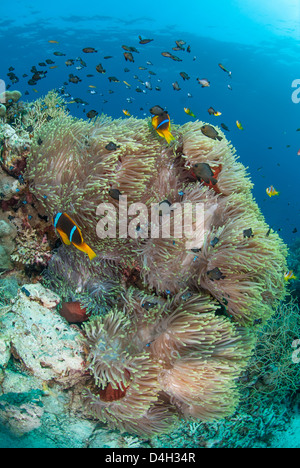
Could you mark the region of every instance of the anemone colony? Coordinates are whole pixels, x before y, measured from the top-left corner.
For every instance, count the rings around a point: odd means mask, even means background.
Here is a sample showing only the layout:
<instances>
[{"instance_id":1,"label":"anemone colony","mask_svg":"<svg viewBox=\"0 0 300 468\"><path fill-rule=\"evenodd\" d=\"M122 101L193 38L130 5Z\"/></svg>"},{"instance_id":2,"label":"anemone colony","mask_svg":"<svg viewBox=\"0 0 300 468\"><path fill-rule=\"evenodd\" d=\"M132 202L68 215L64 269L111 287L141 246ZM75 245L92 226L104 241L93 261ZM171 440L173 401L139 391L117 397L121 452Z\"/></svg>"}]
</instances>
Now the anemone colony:
<instances>
[{"instance_id":1,"label":"anemone colony","mask_svg":"<svg viewBox=\"0 0 300 468\"><path fill-rule=\"evenodd\" d=\"M286 248L275 232L268 233L268 228L251 194L252 185L243 165L238 162L233 148L219 128L220 141L208 137L201 132L202 122L197 121L171 128L176 141L169 145L155 133L148 121L134 118L114 120L104 116L90 121L77 120L68 115L62 104L44 110L39 100L31 114L35 130L24 178L29 182L30 189L49 217L65 211L80 227L86 242L98 255L91 264L86 255L71 246L62 246L53 257L49 266L49 276L57 291L64 291L69 300L82 300L83 294L89 305L92 315L82 328L87 364L91 377L83 397L90 413L111 427L138 434L147 435L169 431L180 417L191 419L214 420L231 414L238 403L236 380L246 365L254 345L257 328L269 318L285 293L283 277L286 266ZM147 206L167 200L171 204L203 203L205 208L205 222L200 226L205 240L194 249L186 249L186 234L179 238L172 232L170 238L130 238L100 239L96 232L98 204L106 202L118 207L119 201L110 195L112 188L127 196L128 203L141 202ZM207 163L217 176L217 186L208 186L195 178L192 169L196 163ZM117 145L113 151L106 148L110 141ZM52 93L52 102L59 98Z\"/></svg>"}]
</instances>

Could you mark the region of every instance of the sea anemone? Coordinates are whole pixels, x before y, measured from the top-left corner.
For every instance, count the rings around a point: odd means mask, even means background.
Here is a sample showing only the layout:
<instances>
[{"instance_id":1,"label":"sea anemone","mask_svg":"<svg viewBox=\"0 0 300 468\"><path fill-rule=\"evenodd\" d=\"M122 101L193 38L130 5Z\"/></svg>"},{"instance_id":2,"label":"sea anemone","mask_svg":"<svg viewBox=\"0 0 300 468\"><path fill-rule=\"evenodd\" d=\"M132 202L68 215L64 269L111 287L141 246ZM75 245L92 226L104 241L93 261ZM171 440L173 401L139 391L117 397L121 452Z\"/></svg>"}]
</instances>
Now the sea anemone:
<instances>
[{"instance_id":1,"label":"sea anemone","mask_svg":"<svg viewBox=\"0 0 300 468\"><path fill-rule=\"evenodd\" d=\"M109 310L120 293L121 287L121 279L119 265L112 260L109 261L97 258L91 263L87 257L82 257L80 252L75 249L71 250L62 245L53 255L44 274L45 282L46 285L60 294L63 302L79 302L88 314L96 315L105 313Z\"/></svg>"},{"instance_id":2,"label":"sea anemone","mask_svg":"<svg viewBox=\"0 0 300 468\"><path fill-rule=\"evenodd\" d=\"M67 212L81 229L85 241L98 255L91 263L74 245L65 246L53 255L47 274L53 288L60 292L64 301L77 301L93 315L83 327L87 367L91 375L85 394L85 400L94 417L107 423L110 427L146 435L168 430L179 417L214 420L231 414L239 400L235 381L245 367L253 348L257 326L267 320L285 293L286 248L278 235L270 231L251 193L252 183L244 166L238 162L235 151L219 128L219 141L208 137L202 131L203 122L191 122L175 129L176 139L169 145L155 134L148 119L114 119L103 116L89 122L74 119L61 110L50 118L37 118L38 129L34 134L31 153L28 157L25 178L31 190L50 218L57 212ZM98 236L99 207L108 202L117 211L120 203L118 195L126 195L128 203L143 202L148 210L153 203L154 215L148 213L143 225L136 223L135 236L118 237L119 227L114 238ZM213 175L213 181L195 174L195 165L202 163ZM130 212L129 221L134 221L139 207ZM190 208L188 222L181 215ZM192 212L190 207L199 207L199 212ZM111 213L109 223L115 217Z\"/></svg>"},{"instance_id":3,"label":"sea anemone","mask_svg":"<svg viewBox=\"0 0 300 468\"><path fill-rule=\"evenodd\" d=\"M154 405L158 400L158 393L159 389L158 376L162 366L156 361L151 359L149 351L140 351L138 344L135 340L135 330L131 322L122 311L113 310L103 318L98 317L93 319L84 326L85 336L84 342L88 353L87 357L88 367L94 379L95 385L85 393L85 402L94 415L103 422L107 422L109 426L123 430L131 431L135 428L134 432L145 433L146 429L153 431L160 420L162 414L166 415L168 408L154 409ZM160 423L160 428L166 424L165 417Z\"/></svg>"}]
</instances>

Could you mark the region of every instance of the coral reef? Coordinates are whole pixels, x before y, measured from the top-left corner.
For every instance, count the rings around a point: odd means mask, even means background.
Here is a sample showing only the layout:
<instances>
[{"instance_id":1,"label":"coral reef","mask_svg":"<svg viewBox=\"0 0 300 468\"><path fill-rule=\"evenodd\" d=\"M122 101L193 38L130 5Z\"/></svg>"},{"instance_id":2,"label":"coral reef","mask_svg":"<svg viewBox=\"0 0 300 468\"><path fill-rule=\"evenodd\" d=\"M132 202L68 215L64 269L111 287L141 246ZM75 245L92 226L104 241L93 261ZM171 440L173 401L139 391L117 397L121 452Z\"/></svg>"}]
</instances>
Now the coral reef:
<instances>
[{"instance_id":1,"label":"coral reef","mask_svg":"<svg viewBox=\"0 0 300 468\"><path fill-rule=\"evenodd\" d=\"M0 117L4 118L6 117L7 109L9 109L13 104L17 103L22 96L22 94L18 91L6 91L0 94Z\"/></svg>"},{"instance_id":2,"label":"coral reef","mask_svg":"<svg viewBox=\"0 0 300 468\"><path fill-rule=\"evenodd\" d=\"M147 119L113 120L105 116L88 121L75 119L69 115L61 98L53 91L45 97L27 106L8 127L4 125L1 131L16 132L23 142L29 134L30 146L22 153L23 167L14 164L11 174L17 179L19 170L24 183L24 190L13 207L18 227L15 256L20 254L23 243L31 254L12 258L19 263L22 256L28 264L48 266L43 283L54 292L60 303L46 309L25 284L13 311L18 319L17 333L8 340L15 358L41 381L68 388L85 406L81 414L95 422L101 421L113 429L148 437L170 431L182 418L196 424L223 419L234 413L239 401L237 380L247 365L260 329L272 315L285 295L286 247L276 233L270 231L251 193L252 184L244 166L239 162L234 149L219 128L217 141L202 133L203 122L196 121L172 128L175 139L170 146L155 132ZM81 229L85 242L98 254L92 262L72 245L57 247L55 230L50 227L52 218L60 212L68 214ZM115 215L100 214L99 206L106 206L117 211L122 201L121 195L126 195L128 205L125 236L123 219L116 227L114 238L99 234L102 223L110 225ZM57 332L41 325L45 314L61 334L62 342L58 342L53 359L48 348L57 338ZM67 323L58 312L72 320L72 313L85 320L81 328ZM201 164L208 165L214 177L213 182L201 177ZM37 318L34 329L28 323L31 308ZM40 335L46 334L43 357L37 348L41 345ZM6 152L7 143L1 148L7 162L16 151ZM184 212L190 215L189 231L181 216ZM155 214L141 215L141 203ZM192 211L190 206L201 206L203 217ZM24 326L30 342L19 340ZM164 234L170 226L169 235L159 235L159 224ZM21 298L25 305L22 313L18 308ZM25 208L18 205L24 196ZM10 169L6 163L2 165L7 173ZM59 352L62 357L55 364ZM10 208L7 198L5 208Z\"/></svg>"},{"instance_id":3,"label":"coral reef","mask_svg":"<svg viewBox=\"0 0 300 468\"><path fill-rule=\"evenodd\" d=\"M9 221L8 217L3 214L0 214L0 271L11 270L12 266L10 255L14 251L15 247L15 240L17 233L16 228Z\"/></svg>"},{"instance_id":4,"label":"coral reef","mask_svg":"<svg viewBox=\"0 0 300 468\"><path fill-rule=\"evenodd\" d=\"M28 136L22 136L18 135L17 131L8 124L1 125L0 134L0 138L2 142L1 157L1 164L4 170L11 175L20 176L23 171L24 171L26 163L26 158L30 151L30 141Z\"/></svg>"},{"instance_id":5,"label":"coral reef","mask_svg":"<svg viewBox=\"0 0 300 468\"><path fill-rule=\"evenodd\" d=\"M292 269L297 279L290 282L289 287L289 289L294 298L296 299L299 305L300 305L300 239L296 239L289 247L288 266L289 264L290 269Z\"/></svg>"}]
</instances>

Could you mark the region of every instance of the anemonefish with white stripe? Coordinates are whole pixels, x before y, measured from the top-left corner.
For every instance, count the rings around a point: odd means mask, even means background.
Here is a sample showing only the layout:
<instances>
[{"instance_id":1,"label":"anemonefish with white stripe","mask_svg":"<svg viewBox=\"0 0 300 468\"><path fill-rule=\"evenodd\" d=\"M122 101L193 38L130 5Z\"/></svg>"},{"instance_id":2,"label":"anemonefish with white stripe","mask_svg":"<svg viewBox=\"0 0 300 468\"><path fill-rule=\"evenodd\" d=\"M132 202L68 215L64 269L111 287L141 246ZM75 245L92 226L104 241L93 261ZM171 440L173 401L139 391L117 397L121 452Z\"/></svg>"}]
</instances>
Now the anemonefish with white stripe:
<instances>
[{"instance_id":1,"label":"anemonefish with white stripe","mask_svg":"<svg viewBox=\"0 0 300 468\"><path fill-rule=\"evenodd\" d=\"M160 114L154 115L152 118L152 124L158 135L166 139L166 140L168 144L173 140L175 139L173 135L171 134L170 129L170 118L167 112L163 112Z\"/></svg>"},{"instance_id":2,"label":"anemonefish with white stripe","mask_svg":"<svg viewBox=\"0 0 300 468\"><path fill-rule=\"evenodd\" d=\"M56 230L60 236L63 242L67 245L73 245L79 250L84 252L88 255L90 260L94 259L96 256L96 254L84 241L80 230L76 223L74 222L68 214L64 213L57 213L53 218L53 223Z\"/></svg>"}]
</instances>

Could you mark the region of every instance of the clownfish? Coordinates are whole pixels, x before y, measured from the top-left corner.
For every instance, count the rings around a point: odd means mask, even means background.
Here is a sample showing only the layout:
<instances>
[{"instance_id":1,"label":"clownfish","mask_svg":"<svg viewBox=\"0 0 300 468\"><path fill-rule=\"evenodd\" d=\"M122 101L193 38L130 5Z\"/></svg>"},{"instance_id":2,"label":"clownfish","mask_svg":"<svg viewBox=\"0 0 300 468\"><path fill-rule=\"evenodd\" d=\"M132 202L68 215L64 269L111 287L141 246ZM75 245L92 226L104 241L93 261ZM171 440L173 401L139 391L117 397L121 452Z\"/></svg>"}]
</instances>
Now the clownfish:
<instances>
[{"instance_id":1,"label":"clownfish","mask_svg":"<svg viewBox=\"0 0 300 468\"><path fill-rule=\"evenodd\" d=\"M96 257L96 253L83 241L83 238L80 230L76 223L65 213L57 213L53 219L53 223L55 228L59 234L63 242L67 245L73 244L77 249L84 252L88 255L90 260L94 259Z\"/></svg>"},{"instance_id":2,"label":"clownfish","mask_svg":"<svg viewBox=\"0 0 300 468\"><path fill-rule=\"evenodd\" d=\"M269 196L270 197L274 196L279 195L279 191L278 193L272 185L266 189L266 192Z\"/></svg>"},{"instance_id":3,"label":"clownfish","mask_svg":"<svg viewBox=\"0 0 300 468\"><path fill-rule=\"evenodd\" d=\"M297 278L294 274L292 270L289 271L284 274L284 279L287 283L290 280L297 280Z\"/></svg>"},{"instance_id":4,"label":"clownfish","mask_svg":"<svg viewBox=\"0 0 300 468\"><path fill-rule=\"evenodd\" d=\"M173 135L171 134L170 129L170 118L167 112L164 112L158 115L154 115L152 118L152 124L158 135L166 139L167 143L169 144L171 140L175 139Z\"/></svg>"}]
</instances>

